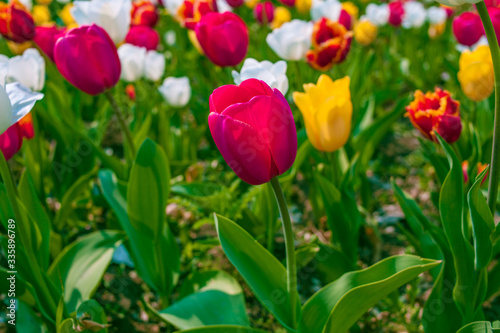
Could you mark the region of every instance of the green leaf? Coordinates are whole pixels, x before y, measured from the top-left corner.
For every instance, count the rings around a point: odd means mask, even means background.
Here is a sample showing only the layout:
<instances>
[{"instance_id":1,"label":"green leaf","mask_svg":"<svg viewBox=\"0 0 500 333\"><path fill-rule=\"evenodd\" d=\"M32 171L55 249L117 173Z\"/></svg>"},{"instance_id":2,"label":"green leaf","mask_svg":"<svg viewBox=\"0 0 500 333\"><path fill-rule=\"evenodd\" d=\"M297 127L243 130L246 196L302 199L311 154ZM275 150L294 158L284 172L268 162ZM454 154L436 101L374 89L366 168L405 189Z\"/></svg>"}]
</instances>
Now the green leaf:
<instances>
[{"instance_id":1,"label":"green leaf","mask_svg":"<svg viewBox=\"0 0 500 333\"><path fill-rule=\"evenodd\" d=\"M91 299L83 302L78 308L77 311L76 316L81 326L86 329L93 332L104 333L108 332L107 327L107 317L101 305L96 301Z\"/></svg>"},{"instance_id":2,"label":"green leaf","mask_svg":"<svg viewBox=\"0 0 500 333\"><path fill-rule=\"evenodd\" d=\"M470 190L467 197L469 208L470 217L472 222L475 254L475 268L477 272L488 266L492 255L493 244L490 237L495 229L495 223L492 215L486 200L481 192L480 187L485 175L488 171L487 167L477 178Z\"/></svg>"},{"instance_id":3,"label":"green leaf","mask_svg":"<svg viewBox=\"0 0 500 333\"><path fill-rule=\"evenodd\" d=\"M130 221L126 211L127 203L120 189L121 184L117 180L113 173L108 170L101 170L99 173L100 184L105 198L113 209L118 218L120 225L128 236L128 240L125 244L131 256L139 276L150 286L159 293L163 295L168 295L176 284L178 279L180 268L180 254L176 241L169 228L167 223L164 224L162 232L158 240L158 245L155 246L152 239L141 231L134 228ZM160 266L164 268L159 270Z\"/></svg>"},{"instance_id":4,"label":"green leaf","mask_svg":"<svg viewBox=\"0 0 500 333\"><path fill-rule=\"evenodd\" d=\"M183 282L181 293L186 295L166 309L159 311L158 315L167 322L181 329L188 329L212 325L234 325L249 326L250 324L246 313L245 302L243 291L237 281L227 273L220 271L206 271L199 273L195 273L193 277L184 281Z\"/></svg>"},{"instance_id":5,"label":"green leaf","mask_svg":"<svg viewBox=\"0 0 500 333\"><path fill-rule=\"evenodd\" d=\"M135 228L145 234L156 244L164 228L166 215L165 210L169 194L170 170L167 158L161 147L157 145L150 139L146 139L139 149L136 159L132 167L127 194L127 210L130 222Z\"/></svg>"},{"instance_id":6,"label":"green leaf","mask_svg":"<svg viewBox=\"0 0 500 333\"><path fill-rule=\"evenodd\" d=\"M239 326L223 325L220 325L216 326L211 326L192 329L180 331L177 332L188 333L268 333L268 332L247 327Z\"/></svg>"},{"instance_id":7,"label":"green leaf","mask_svg":"<svg viewBox=\"0 0 500 333\"><path fill-rule=\"evenodd\" d=\"M480 321L482 322L477 322L471 323L461 328L457 333L489 333L500 332L500 321L497 321L493 323L484 321Z\"/></svg>"},{"instance_id":8,"label":"green leaf","mask_svg":"<svg viewBox=\"0 0 500 333\"><path fill-rule=\"evenodd\" d=\"M18 332L41 333L45 333L49 332L41 320L39 316L35 313L31 307L23 302L17 302L16 319L16 331ZM9 320L9 318L6 319Z\"/></svg>"},{"instance_id":9,"label":"green leaf","mask_svg":"<svg viewBox=\"0 0 500 333\"><path fill-rule=\"evenodd\" d=\"M387 258L364 270L346 273L342 277L326 286L313 295L303 307L303 315L301 323L301 332L316 333L344 333L371 307L401 286L416 278L422 273L440 264L440 262L409 255L404 255Z\"/></svg>"},{"instance_id":10,"label":"green leaf","mask_svg":"<svg viewBox=\"0 0 500 333\"><path fill-rule=\"evenodd\" d=\"M473 251L470 245L464 236L464 232L465 224L463 220L464 199L463 190L463 173L460 162L451 147L436 132L436 135L447 156L450 167L450 171L447 176L442 186L439 199L439 208L442 224L452 252L454 264L456 272L456 281L453 293L453 297L463 315L470 319L473 315L472 303L474 286L473 283L474 266L473 259Z\"/></svg>"},{"instance_id":11,"label":"green leaf","mask_svg":"<svg viewBox=\"0 0 500 333\"><path fill-rule=\"evenodd\" d=\"M207 197L219 192L224 189L219 185L214 183L200 182L193 182L191 183L177 183L171 187L172 193L193 197Z\"/></svg>"},{"instance_id":12,"label":"green leaf","mask_svg":"<svg viewBox=\"0 0 500 333\"><path fill-rule=\"evenodd\" d=\"M219 237L223 250L231 262L238 270L259 300L278 320L284 326L293 331L290 327L294 327L289 305L289 297L286 284L287 278L285 267L271 254L254 239L242 228L235 223L224 217L214 214L216 224ZM297 301L297 309L298 317L300 317L300 303Z\"/></svg>"},{"instance_id":13,"label":"green leaf","mask_svg":"<svg viewBox=\"0 0 500 333\"><path fill-rule=\"evenodd\" d=\"M114 251L122 242L123 238L123 234L115 231L106 230L102 231L97 231L83 237L66 247L58 256L54 261L49 269L48 274L51 279L55 284L63 286L65 300L68 312L72 312L76 310L78 305L82 302L90 299L100 283L103 276L112 258Z\"/></svg>"}]
</instances>

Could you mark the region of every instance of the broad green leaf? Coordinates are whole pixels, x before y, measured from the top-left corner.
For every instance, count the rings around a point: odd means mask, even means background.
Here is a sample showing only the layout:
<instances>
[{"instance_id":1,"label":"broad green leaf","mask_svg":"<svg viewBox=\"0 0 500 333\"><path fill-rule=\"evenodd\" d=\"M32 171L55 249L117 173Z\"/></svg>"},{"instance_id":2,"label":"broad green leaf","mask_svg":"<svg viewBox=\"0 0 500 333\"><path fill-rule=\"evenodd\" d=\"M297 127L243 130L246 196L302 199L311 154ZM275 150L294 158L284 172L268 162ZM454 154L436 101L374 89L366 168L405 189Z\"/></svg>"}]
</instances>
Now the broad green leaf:
<instances>
[{"instance_id":1,"label":"broad green leaf","mask_svg":"<svg viewBox=\"0 0 500 333\"><path fill-rule=\"evenodd\" d=\"M169 194L170 170L167 158L161 147L157 146L151 139L146 139L140 148L138 152L132 168L128 185L127 198L127 210L130 222L136 229L147 235L156 244L164 228L166 216L165 210Z\"/></svg>"},{"instance_id":2,"label":"broad green leaf","mask_svg":"<svg viewBox=\"0 0 500 333\"><path fill-rule=\"evenodd\" d=\"M35 313L31 307L23 302L17 302L16 319L16 328L17 332L42 333L48 333L49 331L41 320L39 316ZM6 318L9 320L9 317Z\"/></svg>"},{"instance_id":3,"label":"broad green leaf","mask_svg":"<svg viewBox=\"0 0 500 333\"><path fill-rule=\"evenodd\" d=\"M223 190L223 187L214 183L200 182L195 182L191 183L177 183L171 187L171 192L180 195L195 197L207 197L212 195Z\"/></svg>"},{"instance_id":4,"label":"broad green leaf","mask_svg":"<svg viewBox=\"0 0 500 333\"><path fill-rule=\"evenodd\" d=\"M220 271L208 271L197 273L191 278L183 281L181 293L186 295L164 310L159 311L158 315L167 322L181 329L188 329L212 325L234 325L249 326L250 324L246 314L245 301L243 291L237 281L227 273Z\"/></svg>"},{"instance_id":5,"label":"broad green leaf","mask_svg":"<svg viewBox=\"0 0 500 333\"><path fill-rule=\"evenodd\" d=\"M457 333L489 333L500 332L500 321L492 322L494 323L483 321L479 322L477 322L471 323L461 328Z\"/></svg>"},{"instance_id":6,"label":"broad green leaf","mask_svg":"<svg viewBox=\"0 0 500 333\"><path fill-rule=\"evenodd\" d=\"M107 317L101 305L93 299L82 302L77 310L76 316L81 326L86 329L93 332L104 333L108 332L107 327Z\"/></svg>"},{"instance_id":7,"label":"broad green leaf","mask_svg":"<svg viewBox=\"0 0 500 333\"><path fill-rule=\"evenodd\" d=\"M235 223L224 217L214 214L216 224L219 237L223 250L231 262L239 271L261 303L277 318L279 322L290 330L293 325L287 288L286 269L280 262L254 239L242 228ZM298 317L300 317L300 303L297 301L297 309Z\"/></svg>"},{"instance_id":8,"label":"broad green leaf","mask_svg":"<svg viewBox=\"0 0 500 333\"><path fill-rule=\"evenodd\" d=\"M436 132L436 135L447 156L450 167L450 171L442 185L439 201L439 208L442 224L449 242L456 272L456 277L455 286L453 292L453 297L462 313L466 318L472 318L474 310L470 300L472 300L474 287L473 282L474 266L473 251L470 245L464 236L464 230L463 211L464 207L463 180L463 173L460 162L451 147Z\"/></svg>"},{"instance_id":9,"label":"broad green leaf","mask_svg":"<svg viewBox=\"0 0 500 333\"><path fill-rule=\"evenodd\" d=\"M493 245L490 237L495 228L495 223L487 202L480 190L481 184L488 169L487 167L477 178L470 190L467 197L469 208L469 212L472 223L474 240L475 260L474 262L476 271L479 271L484 268L489 264L492 254Z\"/></svg>"},{"instance_id":10,"label":"broad green leaf","mask_svg":"<svg viewBox=\"0 0 500 333\"><path fill-rule=\"evenodd\" d=\"M440 262L409 255L391 257L381 261L366 269L359 271L346 273L340 278L321 289L308 300L303 308L303 315L301 323L301 332L316 333L344 333L371 307L401 286L416 278L422 273L440 264Z\"/></svg>"},{"instance_id":11,"label":"broad green leaf","mask_svg":"<svg viewBox=\"0 0 500 333\"><path fill-rule=\"evenodd\" d=\"M247 327L240 326L224 325L220 325L216 326L211 326L192 329L180 331L177 332L188 333L268 333L268 332L260 330Z\"/></svg>"},{"instance_id":12,"label":"broad green leaf","mask_svg":"<svg viewBox=\"0 0 500 333\"><path fill-rule=\"evenodd\" d=\"M76 310L78 305L82 302L90 299L100 283L103 276L112 258L114 251L122 242L123 238L123 234L115 231L106 230L94 232L79 239L68 246L62 251L49 268L48 275L55 284L60 285L64 288L64 296L68 312L72 312Z\"/></svg>"},{"instance_id":13,"label":"broad green leaf","mask_svg":"<svg viewBox=\"0 0 500 333\"><path fill-rule=\"evenodd\" d=\"M434 168L437 177L440 184L444 184L443 183L449 171L449 166L447 163L446 157L440 155L437 151L435 143L430 141L426 139L419 138L420 143L423 148L422 150L425 157L430 161Z\"/></svg>"},{"instance_id":14,"label":"broad green leaf","mask_svg":"<svg viewBox=\"0 0 500 333\"><path fill-rule=\"evenodd\" d=\"M11 276L15 276L15 298L27 304L32 307L37 303L29 289L32 288L17 274L11 274L5 267L0 267L0 288L8 297L10 288L10 281L13 280Z\"/></svg>"},{"instance_id":15,"label":"broad green leaf","mask_svg":"<svg viewBox=\"0 0 500 333\"><path fill-rule=\"evenodd\" d=\"M160 294L167 295L169 294L177 282L180 268L180 254L176 241L169 228L167 223L164 224L164 229L158 240L158 245L156 246L152 243L152 239L140 231L134 228L130 221L126 212L127 203L120 189L120 184L112 172L108 170L100 170L99 177L102 190L105 197L117 216L121 226L127 235L129 240L125 242L138 273L145 282ZM163 269L159 270L159 263L160 259Z\"/></svg>"},{"instance_id":16,"label":"broad green leaf","mask_svg":"<svg viewBox=\"0 0 500 333\"><path fill-rule=\"evenodd\" d=\"M65 319L58 328L57 331L57 333L78 333L77 326L76 322L71 318L67 318L69 319Z\"/></svg>"}]
</instances>

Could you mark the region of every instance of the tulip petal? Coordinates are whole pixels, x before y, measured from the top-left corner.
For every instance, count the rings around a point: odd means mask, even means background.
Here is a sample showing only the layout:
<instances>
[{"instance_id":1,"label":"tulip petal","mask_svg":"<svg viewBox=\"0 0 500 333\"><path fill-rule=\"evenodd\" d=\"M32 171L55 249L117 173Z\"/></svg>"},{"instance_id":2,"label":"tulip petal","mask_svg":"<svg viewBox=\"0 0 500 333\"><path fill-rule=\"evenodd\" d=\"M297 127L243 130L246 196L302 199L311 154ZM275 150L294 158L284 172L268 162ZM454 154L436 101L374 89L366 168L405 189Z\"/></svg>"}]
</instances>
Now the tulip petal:
<instances>
[{"instance_id":1,"label":"tulip petal","mask_svg":"<svg viewBox=\"0 0 500 333\"><path fill-rule=\"evenodd\" d=\"M16 123L7 129L4 133L0 135L0 150L4 155L5 159L8 160L12 158L21 148L22 144L22 136L19 130L19 127Z\"/></svg>"},{"instance_id":2,"label":"tulip petal","mask_svg":"<svg viewBox=\"0 0 500 333\"><path fill-rule=\"evenodd\" d=\"M21 84L16 82L17 83L10 83L6 85L6 91L9 97L10 102L12 106L12 121L11 125L16 123L30 112L36 102L37 101L43 99L43 94L35 92L32 92Z\"/></svg>"},{"instance_id":3,"label":"tulip petal","mask_svg":"<svg viewBox=\"0 0 500 333\"><path fill-rule=\"evenodd\" d=\"M243 82L239 86L231 85L225 85L214 90L210 97L210 112L222 113L228 106L238 103L245 103L255 96L262 95L272 95L272 91L270 87L262 81L255 79L250 79Z\"/></svg>"}]
</instances>

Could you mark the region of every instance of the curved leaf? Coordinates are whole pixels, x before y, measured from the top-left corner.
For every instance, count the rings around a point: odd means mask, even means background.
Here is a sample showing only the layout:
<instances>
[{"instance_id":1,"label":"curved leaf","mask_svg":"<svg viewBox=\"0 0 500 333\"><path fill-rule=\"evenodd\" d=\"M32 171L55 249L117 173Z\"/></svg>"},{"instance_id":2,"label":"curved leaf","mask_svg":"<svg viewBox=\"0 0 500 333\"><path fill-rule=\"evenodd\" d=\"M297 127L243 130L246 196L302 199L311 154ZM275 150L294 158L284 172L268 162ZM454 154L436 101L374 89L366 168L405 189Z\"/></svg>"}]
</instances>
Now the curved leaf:
<instances>
[{"instance_id":1,"label":"curved leaf","mask_svg":"<svg viewBox=\"0 0 500 333\"><path fill-rule=\"evenodd\" d=\"M489 333L500 332L500 321L497 321L493 323L484 321L480 321L482 322L477 322L471 323L461 328L457 333Z\"/></svg>"},{"instance_id":2,"label":"curved leaf","mask_svg":"<svg viewBox=\"0 0 500 333\"><path fill-rule=\"evenodd\" d=\"M259 330L241 326L223 325L220 325L216 326L211 326L192 329L180 331L177 332L188 333L268 333L265 331Z\"/></svg>"}]
</instances>

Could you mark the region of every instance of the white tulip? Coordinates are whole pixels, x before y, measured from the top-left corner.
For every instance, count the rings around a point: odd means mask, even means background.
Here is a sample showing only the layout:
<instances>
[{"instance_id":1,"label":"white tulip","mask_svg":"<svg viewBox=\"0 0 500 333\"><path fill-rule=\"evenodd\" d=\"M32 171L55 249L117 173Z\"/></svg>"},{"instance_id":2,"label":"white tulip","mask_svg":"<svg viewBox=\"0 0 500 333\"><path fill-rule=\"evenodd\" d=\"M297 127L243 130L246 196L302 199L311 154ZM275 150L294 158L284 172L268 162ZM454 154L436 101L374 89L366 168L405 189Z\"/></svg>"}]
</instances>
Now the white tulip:
<instances>
[{"instance_id":1,"label":"white tulip","mask_svg":"<svg viewBox=\"0 0 500 333\"><path fill-rule=\"evenodd\" d=\"M157 81L161 79L165 71L166 64L166 60L164 55L155 51L151 50L152 51L148 51L145 58L144 75L147 79L153 81Z\"/></svg>"},{"instance_id":2,"label":"white tulip","mask_svg":"<svg viewBox=\"0 0 500 333\"><path fill-rule=\"evenodd\" d=\"M405 13L403 17L402 26L407 29L412 28L420 28L425 22L427 14L426 10L423 4L417 1L404 2L403 6Z\"/></svg>"},{"instance_id":3,"label":"white tulip","mask_svg":"<svg viewBox=\"0 0 500 333\"><path fill-rule=\"evenodd\" d=\"M73 1L74 6L71 9L71 13L76 22L80 25L86 25L94 23L104 29L109 35L115 44L121 43L125 38L129 30L131 19L131 15L130 14L132 6L131 0L93 0L89 1Z\"/></svg>"},{"instance_id":4,"label":"white tulip","mask_svg":"<svg viewBox=\"0 0 500 333\"><path fill-rule=\"evenodd\" d=\"M126 81L133 82L141 79L144 73L145 61L147 50L143 47L138 47L134 45L130 44L122 44L118 49L118 54L121 64L121 78Z\"/></svg>"},{"instance_id":5,"label":"white tulip","mask_svg":"<svg viewBox=\"0 0 500 333\"><path fill-rule=\"evenodd\" d=\"M387 4L383 4L379 5L371 3L367 6L365 15L367 20L368 20L373 24L376 26L382 26L387 24L390 16L390 12L389 8Z\"/></svg>"},{"instance_id":6,"label":"white tulip","mask_svg":"<svg viewBox=\"0 0 500 333\"><path fill-rule=\"evenodd\" d=\"M288 60L293 60L295 61L304 59L307 52L311 46L311 38L313 27L312 22L308 22L295 19L290 22L285 23L280 27L274 30L266 36L266 42L276 54L283 59Z\"/></svg>"},{"instance_id":7,"label":"white tulip","mask_svg":"<svg viewBox=\"0 0 500 333\"><path fill-rule=\"evenodd\" d=\"M0 55L0 62L8 64L8 68L6 78L6 82L19 82L26 87L34 91L40 91L43 89L45 81L45 62L43 57L42 57L37 49L32 48L26 50L22 55L9 58L3 55Z\"/></svg>"},{"instance_id":8,"label":"white tulip","mask_svg":"<svg viewBox=\"0 0 500 333\"><path fill-rule=\"evenodd\" d=\"M316 21L324 17L334 22L338 22L342 9L342 4L337 0L313 0L311 5L310 14L313 21Z\"/></svg>"},{"instance_id":9,"label":"white tulip","mask_svg":"<svg viewBox=\"0 0 500 333\"><path fill-rule=\"evenodd\" d=\"M19 2L25 6L29 11L31 11L33 6L32 0L19 0Z\"/></svg>"},{"instance_id":10,"label":"white tulip","mask_svg":"<svg viewBox=\"0 0 500 333\"><path fill-rule=\"evenodd\" d=\"M447 19L447 13L445 9L441 7L434 6L427 9L427 18L430 23L435 25L439 25L444 23Z\"/></svg>"},{"instance_id":11,"label":"white tulip","mask_svg":"<svg viewBox=\"0 0 500 333\"><path fill-rule=\"evenodd\" d=\"M44 96L41 93L33 92L18 82L6 84L6 78L8 70L8 65L5 63L0 63L0 134L3 134L8 128L16 123L30 112L37 100L39 100Z\"/></svg>"},{"instance_id":12,"label":"white tulip","mask_svg":"<svg viewBox=\"0 0 500 333\"><path fill-rule=\"evenodd\" d=\"M227 12L231 12L233 11L232 7L228 4L226 0L216 0L216 5L218 9L218 12L222 13Z\"/></svg>"},{"instance_id":13,"label":"white tulip","mask_svg":"<svg viewBox=\"0 0 500 333\"><path fill-rule=\"evenodd\" d=\"M177 17L178 10L180 6L184 3L184 0L164 0L163 3L168 12L171 16Z\"/></svg>"},{"instance_id":14,"label":"white tulip","mask_svg":"<svg viewBox=\"0 0 500 333\"><path fill-rule=\"evenodd\" d=\"M169 77L164 80L162 85L158 88L160 92L167 104L171 106L180 108L186 106L189 101L191 97L191 89L188 77L183 77L177 78L173 77Z\"/></svg>"},{"instance_id":15,"label":"white tulip","mask_svg":"<svg viewBox=\"0 0 500 333\"><path fill-rule=\"evenodd\" d=\"M284 95L288 92L289 84L288 79L286 75L287 65L286 61L279 61L274 64L267 60L260 62L252 58L246 58L240 72L232 70L232 74L235 84L238 85L247 79L254 78L264 81L272 88L278 89Z\"/></svg>"}]
</instances>

